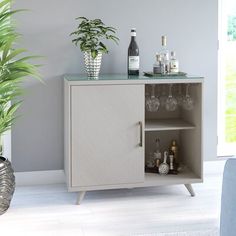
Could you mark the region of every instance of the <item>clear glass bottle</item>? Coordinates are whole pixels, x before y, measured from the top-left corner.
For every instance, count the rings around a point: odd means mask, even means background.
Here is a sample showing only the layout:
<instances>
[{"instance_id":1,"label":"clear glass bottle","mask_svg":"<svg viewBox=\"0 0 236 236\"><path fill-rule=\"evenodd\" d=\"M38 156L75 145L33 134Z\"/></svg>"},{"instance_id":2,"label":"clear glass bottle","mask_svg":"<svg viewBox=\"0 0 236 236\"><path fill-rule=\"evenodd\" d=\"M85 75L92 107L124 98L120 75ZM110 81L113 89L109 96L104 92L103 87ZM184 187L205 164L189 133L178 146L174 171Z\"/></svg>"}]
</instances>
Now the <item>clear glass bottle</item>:
<instances>
[{"instance_id":1,"label":"clear glass bottle","mask_svg":"<svg viewBox=\"0 0 236 236\"><path fill-rule=\"evenodd\" d=\"M156 144L155 150L153 154L153 155L155 162L156 167L160 167L159 166L161 163L161 156L162 158L161 154L160 141L159 137L158 139L157 137L156 141L155 145Z\"/></svg>"},{"instance_id":2,"label":"clear glass bottle","mask_svg":"<svg viewBox=\"0 0 236 236\"><path fill-rule=\"evenodd\" d=\"M169 74L170 72L170 65L169 56L166 54L164 54L163 63L162 61L164 69L163 72L163 74Z\"/></svg>"},{"instance_id":3,"label":"clear glass bottle","mask_svg":"<svg viewBox=\"0 0 236 236\"><path fill-rule=\"evenodd\" d=\"M153 65L153 73L156 74L161 74L161 58L160 54L157 53L156 56L155 61Z\"/></svg>"},{"instance_id":4,"label":"clear glass bottle","mask_svg":"<svg viewBox=\"0 0 236 236\"><path fill-rule=\"evenodd\" d=\"M173 74L177 74L179 71L179 62L176 58L176 54L173 50L171 53L170 64L170 73Z\"/></svg>"},{"instance_id":5,"label":"clear glass bottle","mask_svg":"<svg viewBox=\"0 0 236 236\"><path fill-rule=\"evenodd\" d=\"M159 53L161 58L162 63L165 64L165 72L163 73L169 73L169 50L167 48L167 35L166 37L165 35L161 37L161 49Z\"/></svg>"},{"instance_id":6,"label":"clear glass bottle","mask_svg":"<svg viewBox=\"0 0 236 236\"><path fill-rule=\"evenodd\" d=\"M149 156L147 160L146 166L149 168L154 168L155 166L155 161L152 151L151 153L150 151Z\"/></svg>"}]
</instances>

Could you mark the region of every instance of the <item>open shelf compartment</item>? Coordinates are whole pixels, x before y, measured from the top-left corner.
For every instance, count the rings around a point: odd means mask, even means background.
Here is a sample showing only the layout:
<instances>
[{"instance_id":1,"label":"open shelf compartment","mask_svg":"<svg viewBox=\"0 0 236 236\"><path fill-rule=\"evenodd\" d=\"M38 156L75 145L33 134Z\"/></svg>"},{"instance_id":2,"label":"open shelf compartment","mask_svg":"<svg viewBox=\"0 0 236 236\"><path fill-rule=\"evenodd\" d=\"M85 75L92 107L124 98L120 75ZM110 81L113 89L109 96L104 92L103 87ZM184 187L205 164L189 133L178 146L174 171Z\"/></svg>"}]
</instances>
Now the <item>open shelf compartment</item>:
<instances>
[{"instance_id":1,"label":"open shelf compartment","mask_svg":"<svg viewBox=\"0 0 236 236\"><path fill-rule=\"evenodd\" d=\"M177 175L161 175L154 173L145 173L145 186L170 185L179 184L198 183L202 182L202 178L197 175L188 169L187 168L182 172L181 172Z\"/></svg>"},{"instance_id":2,"label":"open shelf compartment","mask_svg":"<svg viewBox=\"0 0 236 236\"><path fill-rule=\"evenodd\" d=\"M160 141L160 150L162 154L162 160L164 151L169 151L172 140L176 140L179 151L179 164L186 167L176 175L161 175L157 173L149 173L145 172L145 186L167 185L178 184L201 183L203 178L202 158L202 84L190 84L190 94L194 101L194 110L185 110L181 105L174 111L167 111L163 105L159 107L158 112L152 112L145 110L145 165L147 165L147 161L154 151L156 147L155 141L158 137ZM167 88L169 84L167 83L163 85L156 84L156 95L161 94L163 88ZM178 89L180 85L183 92L185 92L186 84L179 85L174 83L174 89ZM150 85L146 85L145 92L146 96L150 96ZM178 91L174 91L174 96L175 96Z\"/></svg>"}]
</instances>

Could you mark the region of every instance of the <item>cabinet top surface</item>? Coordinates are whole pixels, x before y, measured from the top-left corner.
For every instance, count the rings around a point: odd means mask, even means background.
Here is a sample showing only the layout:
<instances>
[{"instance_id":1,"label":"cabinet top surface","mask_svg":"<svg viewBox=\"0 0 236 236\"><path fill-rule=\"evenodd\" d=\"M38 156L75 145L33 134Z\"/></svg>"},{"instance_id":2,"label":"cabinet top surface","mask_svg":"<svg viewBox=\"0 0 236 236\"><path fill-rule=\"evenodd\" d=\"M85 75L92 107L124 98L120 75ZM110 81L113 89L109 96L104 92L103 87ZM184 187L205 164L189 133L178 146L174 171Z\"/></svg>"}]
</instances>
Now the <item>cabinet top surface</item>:
<instances>
[{"instance_id":1,"label":"cabinet top surface","mask_svg":"<svg viewBox=\"0 0 236 236\"><path fill-rule=\"evenodd\" d=\"M64 80L81 84L102 84L106 83L113 84L111 83L117 84L115 83L134 84L157 83L199 83L203 82L203 77L197 76L165 76L157 77L137 76L130 76L130 77L126 74L110 74L100 75L98 79L89 78L85 75L79 74L66 74L68 75L64 75Z\"/></svg>"}]
</instances>

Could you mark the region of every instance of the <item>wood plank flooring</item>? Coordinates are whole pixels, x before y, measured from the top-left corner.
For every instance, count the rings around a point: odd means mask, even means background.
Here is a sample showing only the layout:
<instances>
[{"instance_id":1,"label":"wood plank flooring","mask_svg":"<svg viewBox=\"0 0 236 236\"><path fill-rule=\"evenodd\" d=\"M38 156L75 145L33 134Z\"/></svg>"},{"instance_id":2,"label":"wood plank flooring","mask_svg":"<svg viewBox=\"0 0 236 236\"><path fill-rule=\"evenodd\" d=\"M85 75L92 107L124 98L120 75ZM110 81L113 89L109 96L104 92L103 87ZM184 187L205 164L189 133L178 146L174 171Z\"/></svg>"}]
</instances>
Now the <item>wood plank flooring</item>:
<instances>
[{"instance_id":1,"label":"wood plank flooring","mask_svg":"<svg viewBox=\"0 0 236 236\"><path fill-rule=\"evenodd\" d=\"M220 202L221 193L222 173L207 173L203 184L197 184L193 185L196 193L196 197L191 197L183 185L163 187L155 187L135 189L112 190L88 192L80 206L75 205L76 199L76 193L67 193L66 186L62 184L56 185L17 187L11 206L8 212L0 217L0 235L49 236L67 236L74 235L78 236L135 235L156 235L157 233L178 232L186 232L197 231L217 229L219 224Z\"/></svg>"}]
</instances>

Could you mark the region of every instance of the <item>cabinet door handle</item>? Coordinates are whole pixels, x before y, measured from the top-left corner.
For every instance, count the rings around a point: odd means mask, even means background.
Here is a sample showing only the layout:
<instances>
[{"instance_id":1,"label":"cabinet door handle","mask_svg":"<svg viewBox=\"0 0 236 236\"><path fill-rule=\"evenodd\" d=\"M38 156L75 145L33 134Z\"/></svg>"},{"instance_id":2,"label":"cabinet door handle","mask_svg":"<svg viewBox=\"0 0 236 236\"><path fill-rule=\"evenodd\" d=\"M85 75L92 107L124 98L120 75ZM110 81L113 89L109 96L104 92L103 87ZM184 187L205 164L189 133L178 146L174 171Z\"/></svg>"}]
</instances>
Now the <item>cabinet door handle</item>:
<instances>
[{"instance_id":1,"label":"cabinet door handle","mask_svg":"<svg viewBox=\"0 0 236 236\"><path fill-rule=\"evenodd\" d=\"M139 121L140 131L140 141L139 146L142 147L143 145L143 125L142 121Z\"/></svg>"}]
</instances>

